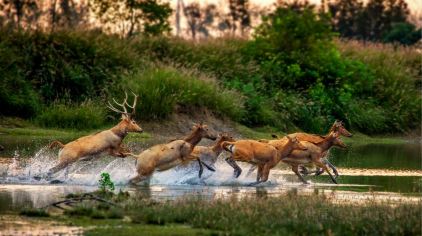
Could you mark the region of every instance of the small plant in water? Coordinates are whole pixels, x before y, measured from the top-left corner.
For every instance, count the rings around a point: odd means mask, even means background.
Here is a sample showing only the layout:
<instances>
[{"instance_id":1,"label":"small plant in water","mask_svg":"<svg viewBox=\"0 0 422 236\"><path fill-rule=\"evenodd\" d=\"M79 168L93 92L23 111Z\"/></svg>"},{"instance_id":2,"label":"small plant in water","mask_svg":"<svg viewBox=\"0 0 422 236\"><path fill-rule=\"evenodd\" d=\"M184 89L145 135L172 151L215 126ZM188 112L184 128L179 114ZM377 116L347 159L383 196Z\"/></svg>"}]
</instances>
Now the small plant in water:
<instances>
[{"instance_id":1,"label":"small plant in water","mask_svg":"<svg viewBox=\"0 0 422 236\"><path fill-rule=\"evenodd\" d=\"M99 187L100 191L105 192L110 191L114 191L115 187L114 188L114 184L111 179L109 173L105 172L106 173L101 173L101 179L99 181Z\"/></svg>"}]
</instances>

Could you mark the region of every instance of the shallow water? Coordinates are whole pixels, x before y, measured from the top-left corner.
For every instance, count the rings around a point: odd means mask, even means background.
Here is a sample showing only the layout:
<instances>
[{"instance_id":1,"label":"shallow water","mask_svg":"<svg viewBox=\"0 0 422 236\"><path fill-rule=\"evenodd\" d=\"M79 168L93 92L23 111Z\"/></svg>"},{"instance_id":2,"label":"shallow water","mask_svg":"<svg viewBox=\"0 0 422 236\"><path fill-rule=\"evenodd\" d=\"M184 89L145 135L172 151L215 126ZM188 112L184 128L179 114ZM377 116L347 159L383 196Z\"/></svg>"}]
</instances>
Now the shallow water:
<instances>
[{"instance_id":1,"label":"shallow water","mask_svg":"<svg viewBox=\"0 0 422 236\"><path fill-rule=\"evenodd\" d=\"M242 175L237 179L233 177L233 169L220 159L217 164L215 173L205 170L202 179L198 179L197 164L193 163L188 166L176 168L163 172L156 172L152 177L150 187L129 187L128 182L135 174L135 160L131 158L122 159L110 157L105 155L99 156L89 161L81 161L58 173L54 178L64 183L59 185L52 185L46 180L37 181L33 177L45 174L48 169L54 166L57 160L57 150L49 150L43 147L51 140L47 138L18 139L10 137L2 140L2 145L6 146L7 150L1 154L5 156L0 162L0 212L17 211L24 207L41 207L58 200L69 193L78 192L87 192L95 190L101 173L107 171L118 188L143 197L159 199L173 199L192 195L210 198L233 196L260 196L284 194L289 191L295 191L306 194L318 191L333 193L344 198L355 198L376 192L380 196L409 196L418 197L422 189L422 176L420 143L392 144L355 144L350 146L348 150L333 149L329 155L331 162L339 168L338 185L333 185L327 175L305 177L312 183L308 185L302 185L286 166L281 165L272 171L268 182L255 187L249 187L248 184L254 181L255 175L246 176L249 164L241 164L243 171ZM138 151L153 144L155 142L150 140L139 143L130 143L129 146Z\"/></svg>"}]
</instances>

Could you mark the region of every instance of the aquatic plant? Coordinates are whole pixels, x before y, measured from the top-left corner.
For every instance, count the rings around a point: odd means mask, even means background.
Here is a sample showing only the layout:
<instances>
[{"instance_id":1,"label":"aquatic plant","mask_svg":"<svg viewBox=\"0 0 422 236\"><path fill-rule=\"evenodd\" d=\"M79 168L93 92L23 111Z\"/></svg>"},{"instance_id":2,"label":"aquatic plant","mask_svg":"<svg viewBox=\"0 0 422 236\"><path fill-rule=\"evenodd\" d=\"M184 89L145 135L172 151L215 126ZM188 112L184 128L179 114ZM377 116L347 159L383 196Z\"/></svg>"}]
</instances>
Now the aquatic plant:
<instances>
[{"instance_id":1,"label":"aquatic plant","mask_svg":"<svg viewBox=\"0 0 422 236\"><path fill-rule=\"evenodd\" d=\"M114 191L115 188L114 183L111 179L109 173L105 172L101 173L101 179L99 181L99 189L101 192Z\"/></svg>"}]
</instances>

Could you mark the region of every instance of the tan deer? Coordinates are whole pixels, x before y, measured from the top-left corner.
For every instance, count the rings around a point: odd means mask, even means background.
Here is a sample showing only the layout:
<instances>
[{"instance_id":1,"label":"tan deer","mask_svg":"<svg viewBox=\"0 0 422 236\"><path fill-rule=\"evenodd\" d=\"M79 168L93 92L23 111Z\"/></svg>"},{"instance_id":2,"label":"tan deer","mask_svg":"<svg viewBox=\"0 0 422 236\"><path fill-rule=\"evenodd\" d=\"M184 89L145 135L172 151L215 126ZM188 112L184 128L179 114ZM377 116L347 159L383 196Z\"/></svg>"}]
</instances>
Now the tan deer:
<instances>
[{"instance_id":1,"label":"tan deer","mask_svg":"<svg viewBox=\"0 0 422 236\"><path fill-rule=\"evenodd\" d=\"M163 171L172 168L192 159L191 154L196 145L204 138L215 140L217 137L209 129L207 125L197 124L193 126L191 134L183 140L176 140L169 143L156 145L148 149L137 155L128 153L137 159L136 168L138 175L130 180L131 185L150 178L154 171Z\"/></svg>"},{"instance_id":2,"label":"tan deer","mask_svg":"<svg viewBox=\"0 0 422 236\"><path fill-rule=\"evenodd\" d=\"M348 137L352 137L352 135L344 126L343 122L336 120L331 127L327 135L324 136L322 135L303 133L297 132L299 133L293 133L289 135L296 137L300 141L307 141L316 144L323 141L325 137L327 137L331 132L335 132L342 136ZM315 173L317 175L323 173L323 169L318 167L316 171L311 172L307 170L307 168L300 164L301 172L302 174L307 175L311 173ZM327 151L324 155L322 161L333 170L336 179L338 176L338 172L335 166L329 162L326 157ZM262 139L259 141L263 142L277 144L278 140L270 140ZM252 173L255 170L256 166L252 166L248 171L248 175ZM278 135L272 135L273 138L278 138ZM342 147L343 146L337 146ZM333 145L336 146L338 145Z\"/></svg>"},{"instance_id":3,"label":"tan deer","mask_svg":"<svg viewBox=\"0 0 422 236\"><path fill-rule=\"evenodd\" d=\"M233 142L224 141L221 145L224 149L233 155L225 160L234 168L234 172L236 179L241 173L241 168L237 165L235 161L247 162L258 166L257 181L250 184L253 185L268 181L268 179L270 170L278 164L280 160L290 154L294 149L306 150L306 147L302 146L300 142L294 137L286 136L285 142L277 147L270 144L252 140L241 140Z\"/></svg>"},{"instance_id":4,"label":"tan deer","mask_svg":"<svg viewBox=\"0 0 422 236\"><path fill-rule=\"evenodd\" d=\"M113 128L90 135L82 137L66 144L62 144L61 142L57 141L52 142L49 147L52 148L56 146L62 148L59 152L59 163L48 171L49 176L63 169L69 165L77 161L83 157L87 157L107 151L108 151L110 155L118 157L125 157L124 153L128 151L122 147L122 141L129 132L136 132L140 133L144 131L142 129L133 118L138 96L134 94L134 101L131 107L127 102L128 96L126 92L124 102L118 103L114 98L113 101L124 110L120 110L116 108L109 102L108 106L111 110L122 114L122 120L115 126ZM132 109L132 113L128 113L126 106Z\"/></svg>"},{"instance_id":5,"label":"tan deer","mask_svg":"<svg viewBox=\"0 0 422 236\"><path fill-rule=\"evenodd\" d=\"M195 146L195 147L191 154L192 159L197 160L199 163L199 178L201 178L203 172L203 168L202 165L204 165L208 169L212 171L215 171L214 165L217 160L218 156L220 155L223 150L222 146L220 145L225 141L230 141L234 142L235 141L233 137L226 133L223 133L219 134L217 139L213 146Z\"/></svg>"},{"instance_id":6,"label":"tan deer","mask_svg":"<svg viewBox=\"0 0 422 236\"><path fill-rule=\"evenodd\" d=\"M286 157L281 159L283 162L288 164L292 166L292 171L296 174L303 183L307 184L307 181L300 174L298 169L299 165L302 165L312 163L321 168L328 173L332 181L337 184L337 182L329 171L327 166L322 160L329 148L335 145L341 147L345 148L346 146L339 138L339 133L333 131L328 135L320 142L316 144L306 141L301 141L301 144L307 148L307 150L294 150Z\"/></svg>"}]
</instances>

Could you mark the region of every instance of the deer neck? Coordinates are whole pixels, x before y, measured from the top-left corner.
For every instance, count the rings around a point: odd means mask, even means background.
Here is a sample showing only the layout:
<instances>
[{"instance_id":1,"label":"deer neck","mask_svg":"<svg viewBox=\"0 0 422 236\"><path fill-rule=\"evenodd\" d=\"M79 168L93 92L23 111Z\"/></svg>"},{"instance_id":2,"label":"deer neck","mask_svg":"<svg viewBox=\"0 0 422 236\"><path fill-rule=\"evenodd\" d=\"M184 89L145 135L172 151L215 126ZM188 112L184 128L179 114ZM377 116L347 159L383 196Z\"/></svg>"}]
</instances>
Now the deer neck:
<instances>
[{"instance_id":1,"label":"deer neck","mask_svg":"<svg viewBox=\"0 0 422 236\"><path fill-rule=\"evenodd\" d=\"M321 151L325 151L329 149L333 144L334 138L330 136L326 137L323 141L318 144L318 146L323 150Z\"/></svg>"},{"instance_id":2,"label":"deer neck","mask_svg":"<svg viewBox=\"0 0 422 236\"><path fill-rule=\"evenodd\" d=\"M202 138L199 133L198 130L195 130L193 133L183 140L191 144L192 146L192 148L196 146L201 140Z\"/></svg>"},{"instance_id":3,"label":"deer neck","mask_svg":"<svg viewBox=\"0 0 422 236\"><path fill-rule=\"evenodd\" d=\"M123 140L128 133L128 132L125 125L124 126L123 121L121 122L109 130L113 131L112 132Z\"/></svg>"},{"instance_id":4,"label":"deer neck","mask_svg":"<svg viewBox=\"0 0 422 236\"><path fill-rule=\"evenodd\" d=\"M220 155L223 150L222 146L221 148L221 143L223 142L222 140L218 140L214 146L212 147L212 151L218 156Z\"/></svg>"},{"instance_id":5,"label":"deer neck","mask_svg":"<svg viewBox=\"0 0 422 236\"><path fill-rule=\"evenodd\" d=\"M283 158L290 154L293 150L293 143L289 141L285 144L285 145L280 151L280 157Z\"/></svg>"}]
</instances>

